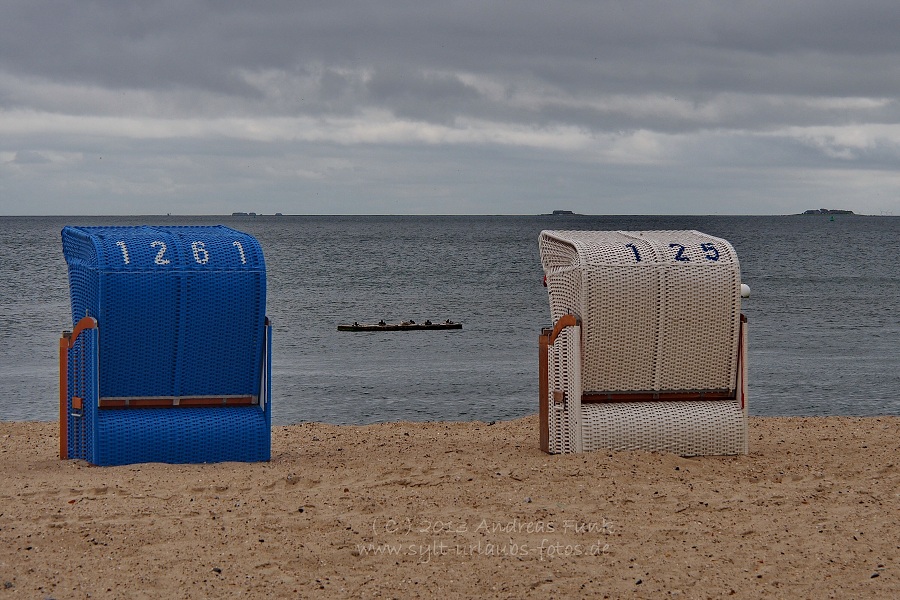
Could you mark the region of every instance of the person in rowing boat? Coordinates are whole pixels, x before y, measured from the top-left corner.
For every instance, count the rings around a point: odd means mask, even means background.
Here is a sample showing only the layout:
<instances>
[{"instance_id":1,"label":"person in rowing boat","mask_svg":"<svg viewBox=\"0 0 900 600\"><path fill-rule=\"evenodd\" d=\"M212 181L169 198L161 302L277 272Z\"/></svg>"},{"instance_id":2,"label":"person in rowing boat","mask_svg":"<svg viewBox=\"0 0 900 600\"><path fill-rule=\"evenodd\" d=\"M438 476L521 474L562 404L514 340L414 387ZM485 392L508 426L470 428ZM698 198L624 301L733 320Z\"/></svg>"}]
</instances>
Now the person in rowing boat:
<instances>
[{"instance_id":1,"label":"person in rowing boat","mask_svg":"<svg viewBox=\"0 0 900 600\"><path fill-rule=\"evenodd\" d=\"M381 326L385 326L386 324L384 320L383 319L379 321L378 325Z\"/></svg>"}]
</instances>

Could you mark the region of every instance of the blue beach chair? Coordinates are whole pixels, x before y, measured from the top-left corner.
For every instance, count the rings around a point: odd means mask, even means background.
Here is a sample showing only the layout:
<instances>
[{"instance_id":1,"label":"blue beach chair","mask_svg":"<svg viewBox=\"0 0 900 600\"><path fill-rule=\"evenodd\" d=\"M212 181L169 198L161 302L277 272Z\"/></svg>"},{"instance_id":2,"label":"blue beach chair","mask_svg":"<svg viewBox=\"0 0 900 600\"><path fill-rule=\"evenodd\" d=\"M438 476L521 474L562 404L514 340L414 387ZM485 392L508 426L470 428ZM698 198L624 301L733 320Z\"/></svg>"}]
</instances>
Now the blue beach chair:
<instances>
[{"instance_id":1,"label":"blue beach chair","mask_svg":"<svg viewBox=\"0 0 900 600\"><path fill-rule=\"evenodd\" d=\"M262 248L252 236L223 226L181 227L65 227L62 231L63 250L68 267L73 326L60 340L60 458L80 458L97 465L117 465L144 462L185 463L269 460L271 444L271 327L265 314L266 274Z\"/></svg>"}]
</instances>

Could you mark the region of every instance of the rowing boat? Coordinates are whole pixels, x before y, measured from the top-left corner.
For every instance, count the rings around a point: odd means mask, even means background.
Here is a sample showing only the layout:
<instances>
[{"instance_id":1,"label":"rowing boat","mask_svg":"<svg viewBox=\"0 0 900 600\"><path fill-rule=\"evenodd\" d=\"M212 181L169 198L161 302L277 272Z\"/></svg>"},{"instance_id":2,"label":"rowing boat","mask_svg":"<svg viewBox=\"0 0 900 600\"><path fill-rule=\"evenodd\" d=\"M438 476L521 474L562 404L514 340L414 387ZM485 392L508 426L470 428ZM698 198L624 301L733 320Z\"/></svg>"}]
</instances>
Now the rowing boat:
<instances>
[{"instance_id":1,"label":"rowing boat","mask_svg":"<svg viewBox=\"0 0 900 600\"><path fill-rule=\"evenodd\" d=\"M337 326L338 331L364 332L371 331L396 331L419 330L443 330L462 329L462 324L448 320L440 323L432 323L430 320L423 323L417 323L414 321L406 321L395 324L386 323L382 321L376 324L362 324L355 322L351 324L341 324Z\"/></svg>"}]
</instances>

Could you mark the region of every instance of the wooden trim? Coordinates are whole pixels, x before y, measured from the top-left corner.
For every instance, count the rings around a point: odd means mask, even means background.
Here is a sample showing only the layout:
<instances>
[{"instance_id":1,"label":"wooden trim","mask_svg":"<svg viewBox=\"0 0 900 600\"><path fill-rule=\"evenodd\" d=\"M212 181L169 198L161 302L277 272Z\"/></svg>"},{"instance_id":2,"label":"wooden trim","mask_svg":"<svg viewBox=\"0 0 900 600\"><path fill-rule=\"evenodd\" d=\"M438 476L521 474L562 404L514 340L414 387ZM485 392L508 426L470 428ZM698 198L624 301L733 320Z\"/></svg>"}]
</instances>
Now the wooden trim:
<instances>
[{"instance_id":1,"label":"wooden trim","mask_svg":"<svg viewBox=\"0 0 900 600\"><path fill-rule=\"evenodd\" d=\"M549 343L550 329L544 328L539 337L539 425L540 449L545 452L550 453L549 434L549 351Z\"/></svg>"},{"instance_id":2,"label":"wooden trim","mask_svg":"<svg viewBox=\"0 0 900 600\"><path fill-rule=\"evenodd\" d=\"M196 407L246 406L257 404L256 398L252 396L218 396L214 397L139 397L117 398L100 398L98 406L102 409L147 408Z\"/></svg>"},{"instance_id":3,"label":"wooden trim","mask_svg":"<svg viewBox=\"0 0 900 600\"><path fill-rule=\"evenodd\" d=\"M565 327L580 325L581 323L580 319L571 314L567 314L559 319L554 326L549 338L549 343L554 344L557 338Z\"/></svg>"},{"instance_id":4,"label":"wooden trim","mask_svg":"<svg viewBox=\"0 0 900 600\"><path fill-rule=\"evenodd\" d=\"M654 392L646 392L586 393L582 395L582 403L604 403L650 401L706 400L722 400L735 398L735 392L724 390L702 390L700 391Z\"/></svg>"},{"instance_id":5,"label":"wooden trim","mask_svg":"<svg viewBox=\"0 0 900 600\"><path fill-rule=\"evenodd\" d=\"M69 338L68 348L72 348L81 332L88 329L94 329L98 327L97 321L92 317L83 317L76 325Z\"/></svg>"},{"instance_id":6,"label":"wooden trim","mask_svg":"<svg viewBox=\"0 0 900 600\"><path fill-rule=\"evenodd\" d=\"M71 332L64 332L59 341L59 439L60 446L59 449L59 456L62 461L68 459L68 411L67 407L68 391L68 358L69 340L66 336L71 336Z\"/></svg>"},{"instance_id":7,"label":"wooden trim","mask_svg":"<svg viewBox=\"0 0 900 600\"><path fill-rule=\"evenodd\" d=\"M746 405L748 388L747 385L747 366L744 362L748 359L747 352L747 325L748 321L746 316L742 312L741 317L741 322L739 330L739 341L737 367L737 373L738 373L736 385L740 393L741 409L744 410Z\"/></svg>"},{"instance_id":8,"label":"wooden trim","mask_svg":"<svg viewBox=\"0 0 900 600\"><path fill-rule=\"evenodd\" d=\"M256 399L252 396L244 396L240 397L204 398L180 398L178 406L186 407L217 406L249 406L257 403Z\"/></svg>"},{"instance_id":9,"label":"wooden trim","mask_svg":"<svg viewBox=\"0 0 900 600\"><path fill-rule=\"evenodd\" d=\"M61 460L68 459L68 364L69 350L73 348L79 336L84 330L97 328L97 320L87 316L80 319L71 332L64 331L59 341L59 388L60 392L59 405L60 450L59 455ZM73 396L73 409L76 400Z\"/></svg>"}]
</instances>

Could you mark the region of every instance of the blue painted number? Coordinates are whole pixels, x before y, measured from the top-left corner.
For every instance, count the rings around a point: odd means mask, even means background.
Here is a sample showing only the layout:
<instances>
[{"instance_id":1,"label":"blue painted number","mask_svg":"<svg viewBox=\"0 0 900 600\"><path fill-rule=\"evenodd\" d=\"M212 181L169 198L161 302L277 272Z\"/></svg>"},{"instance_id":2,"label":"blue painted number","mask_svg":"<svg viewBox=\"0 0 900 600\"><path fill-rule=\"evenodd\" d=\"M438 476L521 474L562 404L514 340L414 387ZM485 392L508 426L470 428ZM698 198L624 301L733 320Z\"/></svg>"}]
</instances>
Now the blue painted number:
<instances>
[{"instance_id":1,"label":"blue painted number","mask_svg":"<svg viewBox=\"0 0 900 600\"><path fill-rule=\"evenodd\" d=\"M677 251L674 260L679 261L690 261L690 257L684 256L685 246L676 243L672 243L668 245L671 248L677 248Z\"/></svg>"},{"instance_id":2,"label":"blue painted number","mask_svg":"<svg viewBox=\"0 0 900 600\"><path fill-rule=\"evenodd\" d=\"M637 248L634 243L630 243L625 246L631 249L634 255L636 263L637 262L641 262L641 257L639 252Z\"/></svg>"},{"instance_id":3,"label":"blue painted number","mask_svg":"<svg viewBox=\"0 0 900 600\"><path fill-rule=\"evenodd\" d=\"M719 252L713 243L705 243L701 244L701 248L705 253L705 257L707 260L718 261L719 257Z\"/></svg>"}]
</instances>

